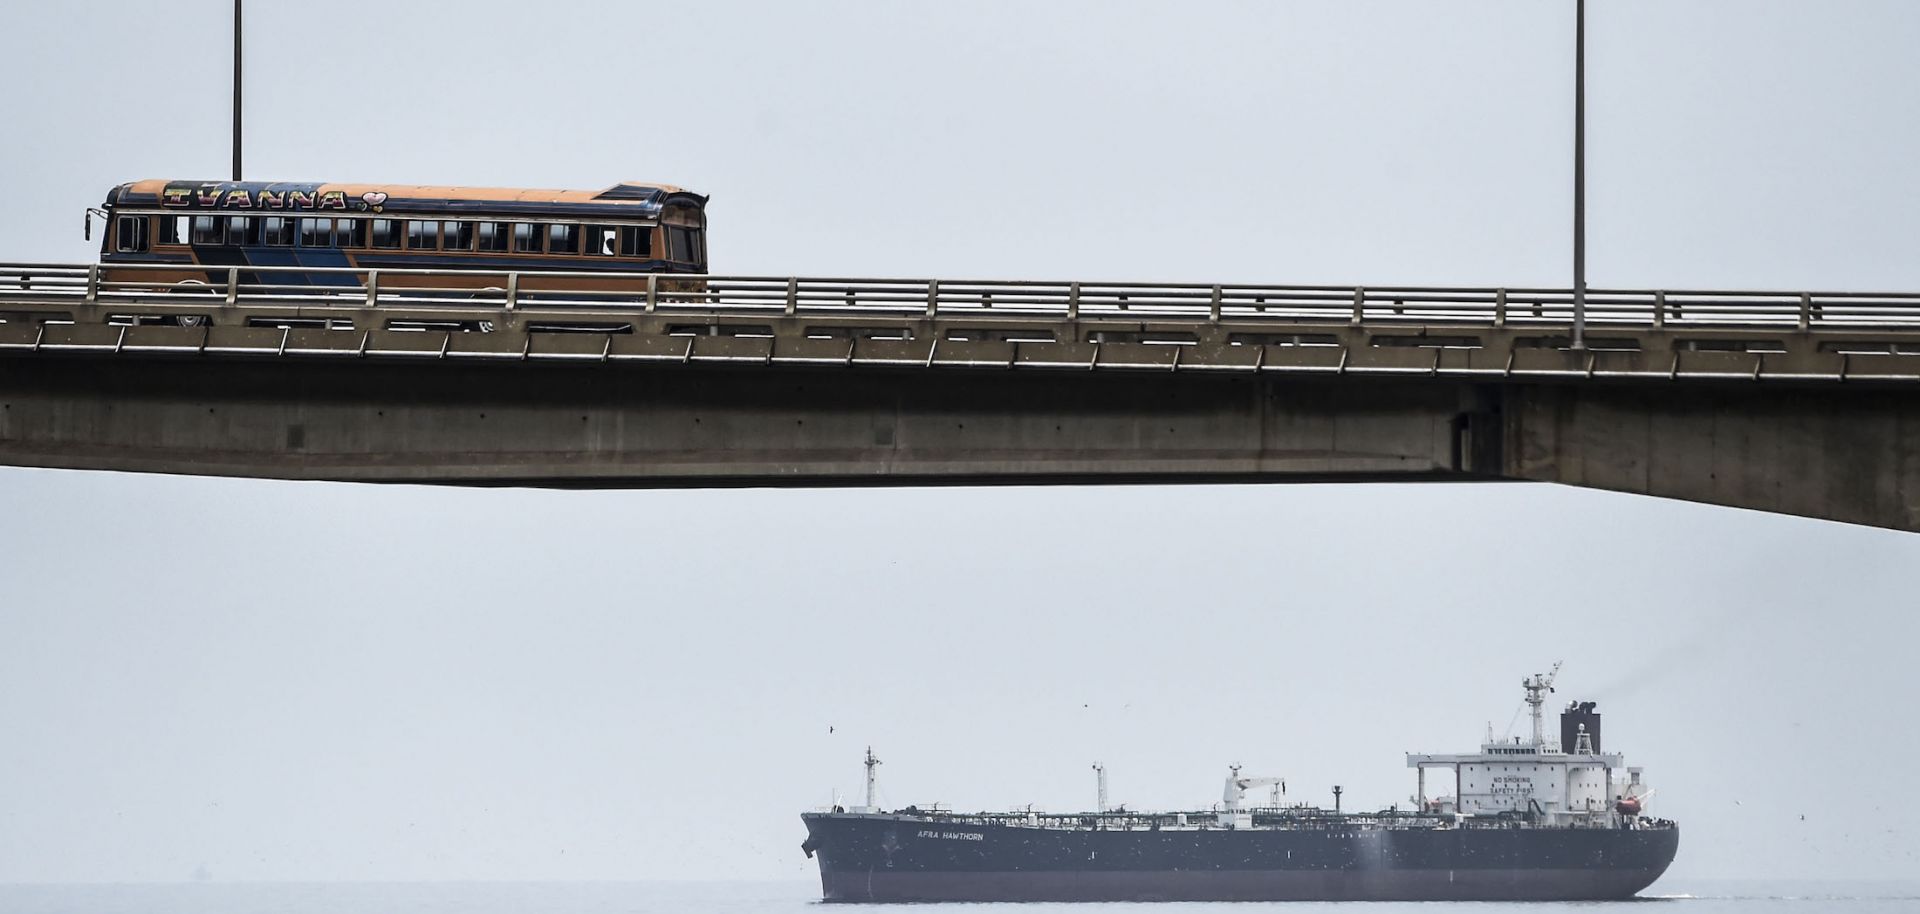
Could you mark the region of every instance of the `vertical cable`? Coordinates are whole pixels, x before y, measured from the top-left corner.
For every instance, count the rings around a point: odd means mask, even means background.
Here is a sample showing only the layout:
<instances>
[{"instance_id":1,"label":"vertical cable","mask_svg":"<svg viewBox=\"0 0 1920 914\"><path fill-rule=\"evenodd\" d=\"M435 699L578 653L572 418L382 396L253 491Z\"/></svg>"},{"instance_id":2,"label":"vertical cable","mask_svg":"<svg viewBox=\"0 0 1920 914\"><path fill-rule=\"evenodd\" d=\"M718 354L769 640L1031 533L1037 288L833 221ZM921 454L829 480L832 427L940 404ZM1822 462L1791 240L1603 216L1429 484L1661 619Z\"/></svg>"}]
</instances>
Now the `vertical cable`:
<instances>
[{"instance_id":1,"label":"vertical cable","mask_svg":"<svg viewBox=\"0 0 1920 914\"><path fill-rule=\"evenodd\" d=\"M242 181L242 0L234 0L233 9L232 146L232 181Z\"/></svg>"},{"instance_id":2,"label":"vertical cable","mask_svg":"<svg viewBox=\"0 0 1920 914\"><path fill-rule=\"evenodd\" d=\"M1574 158L1573 298L1574 315L1571 346L1575 350L1584 349L1586 280L1585 245L1585 216L1584 41L1585 0L1576 0L1576 56Z\"/></svg>"}]
</instances>

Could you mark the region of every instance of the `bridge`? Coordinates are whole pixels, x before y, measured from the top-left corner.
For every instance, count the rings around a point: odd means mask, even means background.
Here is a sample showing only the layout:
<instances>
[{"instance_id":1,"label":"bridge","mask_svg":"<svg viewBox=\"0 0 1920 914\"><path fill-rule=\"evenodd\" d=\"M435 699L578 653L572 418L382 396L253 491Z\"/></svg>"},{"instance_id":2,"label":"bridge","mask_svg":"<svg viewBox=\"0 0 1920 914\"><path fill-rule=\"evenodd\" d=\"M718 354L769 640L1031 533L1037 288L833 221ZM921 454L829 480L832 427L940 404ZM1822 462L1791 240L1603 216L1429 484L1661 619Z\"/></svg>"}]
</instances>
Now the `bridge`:
<instances>
[{"instance_id":1,"label":"bridge","mask_svg":"<svg viewBox=\"0 0 1920 914\"><path fill-rule=\"evenodd\" d=\"M1116 283L215 268L207 285L179 286L119 265L0 264L0 464L321 480L584 487L779 486L1506 479L1554 482L1910 530L1920 524L1920 294L1592 289L1585 294L1585 347L1573 346L1570 290Z\"/></svg>"}]
</instances>

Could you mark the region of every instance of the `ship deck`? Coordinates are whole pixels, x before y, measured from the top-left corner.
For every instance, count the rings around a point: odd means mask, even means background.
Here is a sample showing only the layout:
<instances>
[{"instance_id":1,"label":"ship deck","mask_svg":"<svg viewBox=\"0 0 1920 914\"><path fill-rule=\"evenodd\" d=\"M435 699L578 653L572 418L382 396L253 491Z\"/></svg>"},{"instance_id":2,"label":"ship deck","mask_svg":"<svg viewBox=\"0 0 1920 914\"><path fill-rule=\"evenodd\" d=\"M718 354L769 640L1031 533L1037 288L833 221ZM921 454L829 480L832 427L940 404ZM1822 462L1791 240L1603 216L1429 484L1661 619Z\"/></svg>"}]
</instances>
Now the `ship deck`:
<instances>
[{"instance_id":1,"label":"ship deck","mask_svg":"<svg viewBox=\"0 0 1920 914\"><path fill-rule=\"evenodd\" d=\"M867 817L940 825L981 827L985 826L1074 831L1214 831L1249 830L1221 823L1219 811L1127 811L1056 813L1019 811L962 813L948 810L908 807L897 811L868 813L818 810L806 816ZM1596 815L1591 821L1549 825L1537 823L1522 815L1484 816L1460 816L1392 810L1358 813L1339 812L1311 807L1248 808L1252 830L1345 831L1378 830L1545 829L1618 829L1622 827L1609 817ZM1629 827L1641 831L1676 827L1672 821L1642 816Z\"/></svg>"}]
</instances>

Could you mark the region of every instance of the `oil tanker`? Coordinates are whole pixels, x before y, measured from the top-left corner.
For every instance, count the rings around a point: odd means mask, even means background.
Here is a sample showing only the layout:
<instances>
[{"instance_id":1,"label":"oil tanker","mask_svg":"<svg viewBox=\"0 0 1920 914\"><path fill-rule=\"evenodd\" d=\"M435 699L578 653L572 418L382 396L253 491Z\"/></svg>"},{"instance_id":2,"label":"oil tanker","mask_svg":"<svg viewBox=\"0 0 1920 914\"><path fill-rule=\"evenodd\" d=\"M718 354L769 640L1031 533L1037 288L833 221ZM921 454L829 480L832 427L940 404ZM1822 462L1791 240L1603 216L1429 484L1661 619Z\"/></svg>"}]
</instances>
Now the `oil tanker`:
<instances>
[{"instance_id":1,"label":"oil tanker","mask_svg":"<svg viewBox=\"0 0 1920 914\"><path fill-rule=\"evenodd\" d=\"M1550 673L1522 680L1532 721L1532 738L1488 739L1475 754L1406 756L1418 782L1411 808L1345 813L1336 786L1334 809L1285 802L1285 784L1280 778L1245 776L1233 765L1220 803L1209 810L1146 812L1107 807L1105 769L1097 765L1098 803L1093 812L1059 814L1028 811L962 813L936 808L880 809L873 804L876 760L868 749L866 804L803 813L808 835L801 848L818 862L825 902L1444 900L1601 900L1630 898L1659 879L1677 853L1678 826L1646 814L1651 792L1620 754L1604 752L1596 703L1572 702L1561 715L1557 741L1544 732L1543 707L1555 677ZM1451 794L1428 797L1428 773L1450 782ZM1268 803L1250 804L1248 791L1267 789Z\"/></svg>"}]
</instances>

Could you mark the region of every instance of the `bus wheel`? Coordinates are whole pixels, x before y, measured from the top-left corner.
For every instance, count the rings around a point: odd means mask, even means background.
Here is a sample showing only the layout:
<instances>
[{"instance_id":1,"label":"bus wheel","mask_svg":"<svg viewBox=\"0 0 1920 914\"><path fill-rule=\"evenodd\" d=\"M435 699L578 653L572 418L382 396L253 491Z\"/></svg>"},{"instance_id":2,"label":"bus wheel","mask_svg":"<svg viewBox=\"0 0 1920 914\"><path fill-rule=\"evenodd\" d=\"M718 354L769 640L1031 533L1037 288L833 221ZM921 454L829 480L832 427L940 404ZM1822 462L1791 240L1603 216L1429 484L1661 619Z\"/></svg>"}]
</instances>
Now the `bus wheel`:
<instances>
[{"instance_id":1,"label":"bus wheel","mask_svg":"<svg viewBox=\"0 0 1920 914\"><path fill-rule=\"evenodd\" d=\"M170 294L179 294L204 296L211 291L210 285L204 281L188 279L177 282L168 290ZM210 318L206 315L180 315L175 317L174 321L177 326L188 327L197 327L211 324Z\"/></svg>"}]
</instances>

